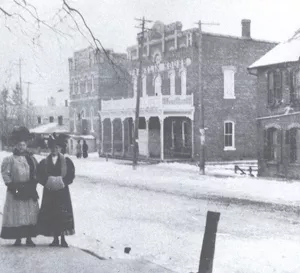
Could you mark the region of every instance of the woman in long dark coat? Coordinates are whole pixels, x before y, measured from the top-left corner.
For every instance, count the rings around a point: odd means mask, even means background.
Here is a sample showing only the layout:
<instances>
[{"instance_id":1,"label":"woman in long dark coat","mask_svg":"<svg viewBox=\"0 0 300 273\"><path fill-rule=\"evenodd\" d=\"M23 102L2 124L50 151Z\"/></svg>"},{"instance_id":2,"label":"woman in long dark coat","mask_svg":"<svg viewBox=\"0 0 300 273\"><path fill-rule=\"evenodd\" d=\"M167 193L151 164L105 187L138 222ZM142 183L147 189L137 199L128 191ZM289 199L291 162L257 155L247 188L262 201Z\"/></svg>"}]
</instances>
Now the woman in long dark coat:
<instances>
[{"instance_id":1,"label":"woman in long dark coat","mask_svg":"<svg viewBox=\"0 0 300 273\"><path fill-rule=\"evenodd\" d=\"M72 183L75 177L75 168L73 163L71 160L60 153L61 149L66 144L66 138L63 134L57 137L53 137L49 139L49 147L51 151L49 156L41 161L38 167L38 175L39 181L44 187L42 204L41 207L38 222L38 230L41 235L54 237L54 239L50 246L59 246L59 236L61 236L61 247L69 247L65 239L65 235L72 235L75 233L73 212L69 188L68 186Z\"/></svg>"},{"instance_id":2,"label":"woman in long dark coat","mask_svg":"<svg viewBox=\"0 0 300 273\"><path fill-rule=\"evenodd\" d=\"M30 139L30 134L28 129L24 127L19 127L14 130L12 134L12 140L17 144L11 156L4 158L1 167L2 178L7 188L5 206L4 204L1 238L6 239L16 239L14 246L21 246L21 238L26 238L26 246L35 246L31 238L36 236L36 225L39 211L38 194L36 190L37 182L37 167L38 163L31 153L28 152L26 142Z\"/></svg>"}]
</instances>

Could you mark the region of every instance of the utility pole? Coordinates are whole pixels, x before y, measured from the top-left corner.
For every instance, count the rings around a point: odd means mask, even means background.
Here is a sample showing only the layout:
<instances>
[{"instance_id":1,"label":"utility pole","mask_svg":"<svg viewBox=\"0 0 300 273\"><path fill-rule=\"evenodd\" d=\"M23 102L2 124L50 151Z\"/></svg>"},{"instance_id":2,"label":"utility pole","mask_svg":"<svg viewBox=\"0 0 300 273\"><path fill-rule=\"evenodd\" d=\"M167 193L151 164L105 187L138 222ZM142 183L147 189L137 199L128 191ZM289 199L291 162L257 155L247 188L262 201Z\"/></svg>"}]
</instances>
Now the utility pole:
<instances>
[{"instance_id":1,"label":"utility pole","mask_svg":"<svg viewBox=\"0 0 300 273\"><path fill-rule=\"evenodd\" d=\"M136 104L135 119L134 134L133 161L133 169L135 170L137 165L138 157L138 135L139 121L140 101L140 97L142 86L142 68L143 58L144 44L145 24L153 21L147 20L143 17L142 19L134 19L137 21L141 22L140 26L136 27L142 29L142 30L138 35L139 58L139 68L137 84Z\"/></svg>"},{"instance_id":2,"label":"utility pole","mask_svg":"<svg viewBox=\"0 0 300 273\"><path fill-rule=\"evenodd\" d=\"M200 174L205 175L205 125L204 98L203 81L202 70L202 25L220 25L217 23L204 23L199 20L198 25L198 80L198 100L196 100L196 109L195 109L198 116L197 120L196 118L196 123L198 120L198 126L196 126L196 130L197 129L199 128L200 138L200 149L199 168Z\"/></svg>"},{"instance_id":3,"label":"utility pole","mask_svg":"<svg viewBox=\"0 0 300 273\"><path fill-rule=\"evenodd\" d=\"M27 93L26 100L27 98L26 103L26 125L28 128L29 124L29 91L30 85L33 83L29 82L24 82L27 83Z\"/></svg>"},{"instance_id":4,"label":"utility pole","mask_svg":"<svg viewBox=\"0 0 300 273\"><path fill-rule=\"evenodd\" d=\"M22 61L20 57L19 59L19 79L20 91L21 101L21 105L23 105L23 97L22 82Z\"/></svg>"}]
</instances>

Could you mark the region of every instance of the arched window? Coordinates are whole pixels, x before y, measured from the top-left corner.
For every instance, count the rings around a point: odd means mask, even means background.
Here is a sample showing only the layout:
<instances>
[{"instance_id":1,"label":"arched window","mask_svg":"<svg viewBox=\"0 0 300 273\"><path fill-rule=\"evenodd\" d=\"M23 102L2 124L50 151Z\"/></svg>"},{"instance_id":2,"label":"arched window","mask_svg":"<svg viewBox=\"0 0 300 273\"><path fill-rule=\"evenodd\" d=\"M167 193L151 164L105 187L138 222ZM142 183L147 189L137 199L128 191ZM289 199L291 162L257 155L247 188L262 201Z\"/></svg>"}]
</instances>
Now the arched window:
<instances>
[{"instance_id":1,"label":"arched window","mask_svg":"<svg viewBox=\"0 0 300 273\"><path fill-rule=\"evenodd\" d=\"M187 74L186 73L186 69L182 69L180 74L181 80L181 95L185 96L186 94L186 78Z\"/></svg>"},{"instance_id":2,"label":"arched window","mask_svg":"<svg viewBox=\"0 0 300 273\"><path fill-rule=\"evenodd\" d=\"M91 128L91 132L94 132L94 111L93 106L90 110L90 116Z\"/></svg>"},{"instance_id":3,"label":"arched window","mask_svg":"<svg viewBox=\"0 0 300 273\"><path fill-rule=\"evenodd\" d=\"M71 95L75 94L76 92L76 83L75 79L73 79L71 89Z\"/></svg>"},{"instance_id":4,"label":"arched window","mask_svg":"<svg viewBox=\"0 0 300 273\"><path fill-rule=\"evenodd\" d=\"M75 93L80 93L80 80L78 80L77 85L77 92Z\"/></svg>"},{"instance_id":5,"label":"arched window","mask_svg":"<svg viewBox=\"0 0 300 273\"><path fill-rule=\"evenodd\" d=\"M92 92L96 91L93 89L95 89L94 84L94 75L92 75L91 80L91 84Z\"/></svg>"},{"instance_id":6,"label":"arched window","mask_svg":"<svg viewBox=\"0 0 300 273\"><path fill-rule=\"evenodd\" d=\"M88 80L86 76L85 79L85 93L88 93Z\"/></svg>"},{"instance_id":7,"label":"arched window","mask_svg":"<svg viewBox=\"0 0 300 273\"><path fill-rule=\"evenodd\" d=\"M273 71L269 71L268 74L268 103L270 104L277 103L275 102L280 103L282 99L282 74L280 70L277 70Z\"/></svg>"},{"instance_id":8,"label":"arched window","mask_svg":"<svg viewBox=\"0 0 300 273\"><path fill-rule=\"evenodd\" d=\"M268 160L269 161L276 161L280 160L281 156L281 149L282 131L279 127L269 126L264 132L264 159Z\"/></svg>"},{"instance_id":9,"label":"arched window","mask_svg":"<svg viewBox=\"0 0 300 273\"><path fill-rule=\"evenodd\" d=\"M85 119L86 117L86 112L85 108L82 108L82 109L79 115L80 115L80 119Z\"/></svg>"},{"instance_id":10,"label":"arched window","mask_svg":"<svg viewBox=\"0 0 300 273\"><path fill-rule=\"evenodd\" d=\"M77 130L76 129L76 124L77 116L76 111L74 108L73 119L73 125L74 129L73 127L73 131L75 134Z\"/></svg>"},{"instance_id":11,"label":"arched window","mask_svg":"<svg viewBox=\"0 0 300 273\"><path fill-rule=\"evenodd\" d=\"M286 131L286 145L288 146L290 163L300 163L300 127L294 127Z\"/></svg>"},{"instance_id":12,"label":"arched window","mask_svg":"<svg viewBox=\"0 0 300 273\"><path fill-rule=\"evenodd\" d=\"M235 150L235 123L232 121L225 121L224 124L224 150Z\"/></svg>"},{"instance_id":13,"label":"arched window","mask_svg":"<svg viewBox=\"0 0 300 273\"><path fill-rule=\"evenodd\" d=\"M161 76L158 74L155 79L155 95L157 96L161 95L161 87L162 83Z\"/></svg>"},{"instance_id":14,"label":"arched window","mask_svg":"<svg viewBox=\"0 0 300 273\"><path fill-rule=\"evenodd\" d=\"M169 73L170 83L170 95L173 96L175 95L175 70L171 70Z\"/></svg>"}]
</instances>

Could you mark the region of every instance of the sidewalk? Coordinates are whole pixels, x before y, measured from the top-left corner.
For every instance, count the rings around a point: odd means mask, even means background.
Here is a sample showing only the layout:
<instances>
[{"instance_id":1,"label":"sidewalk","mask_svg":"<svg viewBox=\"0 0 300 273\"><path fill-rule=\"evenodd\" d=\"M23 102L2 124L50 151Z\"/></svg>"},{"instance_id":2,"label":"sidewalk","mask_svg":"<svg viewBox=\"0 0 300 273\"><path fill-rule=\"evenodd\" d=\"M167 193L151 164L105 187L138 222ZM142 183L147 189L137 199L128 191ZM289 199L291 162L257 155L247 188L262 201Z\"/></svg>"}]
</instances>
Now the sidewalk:
<instances>
[{"instance_id":1,"label":"sidewalk","mask_svg":"<svg viewBox=\"0 0 300 273\"><path fill-rule=\"evenodd\" d=\"M0 248L0 272L7 273L75 273L121 273L170 273L174 272L149 262L132 260L101 260L79 249L71 247L67 249L57 248L53 249L45 245L38 246L35 248L29 248L24 246L16 248L9 245L2 245Z\"/></svg>"}]
</instances>

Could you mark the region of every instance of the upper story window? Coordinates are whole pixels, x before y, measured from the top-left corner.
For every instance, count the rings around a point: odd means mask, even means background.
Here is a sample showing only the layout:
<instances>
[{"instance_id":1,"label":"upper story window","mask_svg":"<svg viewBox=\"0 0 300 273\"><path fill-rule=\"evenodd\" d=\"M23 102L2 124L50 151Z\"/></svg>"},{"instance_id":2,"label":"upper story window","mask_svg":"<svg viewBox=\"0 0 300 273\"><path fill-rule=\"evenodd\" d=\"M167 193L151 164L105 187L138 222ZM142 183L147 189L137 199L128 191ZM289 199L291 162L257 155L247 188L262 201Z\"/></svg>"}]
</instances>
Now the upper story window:
<instances>
[{"instance_id":1,"label":"upper story window","mask_svg":"<svg viewBox=\"0 0 300 273\"><path fill-rule=\"evenodd\" d=\"M234 99L236 98L235 93L235 78L236 68L233 66L226 66L222 67L224 79L224 99Z\"/></svg>"},{"instance_id":2,"label":"upper story window","mask_svg":"<svg viewBox=\"0 0 300 273\"><path fill-rule=\"evenodd\" d=\"M88 93L88 80L86 76L85 78L85 82L84 80L85 84L85 92Z\"/></svg>"},{"instance_id":3,"label":"upper story window","mask_svg":"<svg viewBox=\"0 0 300 273\"><path fill-rule=\"evenodd\" d=\"M231 121L228 121L224 122L224 150L235 150L235 123Z\"/></svg>"},{"instance_id":4,"label":"upper story window","mask_svg":"<svg viewBox=\"0 0 300 273\"><path fill-rule=\"evenodd\" d=\"M42 122L41 116L39 116L37 117L38 123L39 124L43 123Z\"/></svg>"},{"instance_id":5,"label":"upper story window","mask_svg":"<svg viewBox=\"0 0 300 273\"><path fill-rule=\"evenodd\" d=\"M52 116L49 117L49 122L52 123L54 122L54 117Z\"/></svg>"},{"instance_id":6,"label":"upper story window","mask_svg":"<svg viewBox=\"0 0 300 273\"><path fill-rule=\"evenodd\" d=\"M92 75L91 79L91 83L92 93L94 90L94 75Z\"/></svg>"},{"instance_id":7,"label":"upper story window","mask_svg":"<svg viewBox=\"0 0 300 273\"><path fill-rule=\"evenodd\" d=\"M292 99L296 100L300 100L300 70L299 70L295 71L295 72L293 76L293 88Z\"/></svg>"},{"instance_id":8,"label":"upper story window","mask_svg":"<svg viewBox=\"0 0 300 273\"><path fill-rule=\"evenodd\" d=\"M282 75L281 71L277 70L275 71L270 71L268 74L268 104L276 104L277 102L279 105L282 99Z\"/></svg>"},{"instance_id":9,"label":"upper story window","mask_svg":"<svg viewBox=\"0 0 300 273\"><path fill-rule=\"evenodd\" d=\"M76 84L75 80L72 81L71 90L71 94L75 94L76 93L75 88L76 90Z\"/></svg>"}]
</instances>

